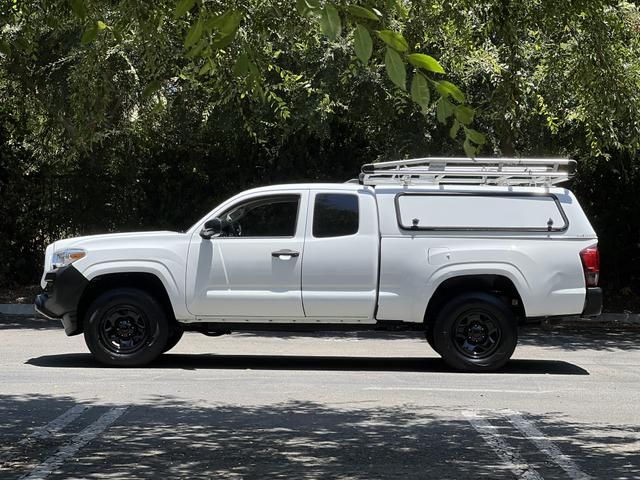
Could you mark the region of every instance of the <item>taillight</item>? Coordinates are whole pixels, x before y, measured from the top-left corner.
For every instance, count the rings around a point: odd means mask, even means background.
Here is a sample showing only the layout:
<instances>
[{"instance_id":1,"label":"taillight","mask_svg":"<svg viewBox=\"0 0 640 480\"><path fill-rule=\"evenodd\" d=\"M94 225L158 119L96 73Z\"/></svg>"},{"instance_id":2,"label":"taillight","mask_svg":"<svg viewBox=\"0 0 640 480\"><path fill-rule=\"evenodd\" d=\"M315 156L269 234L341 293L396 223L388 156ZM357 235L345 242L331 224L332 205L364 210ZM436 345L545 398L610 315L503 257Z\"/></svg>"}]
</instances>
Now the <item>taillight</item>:
<instances>
[{"instance_id":1,"label":"taillight","mask_svg":"<svg viewBox=\"0 0 640 480\"><path fill-rule=\"evenodd\" d=\"M584 271L586 287L595 287L598 285L600 266L600 262L599 253L597 245L594 245L586 248L580 252L580 256Z\"/></svg>"}]
</instances>

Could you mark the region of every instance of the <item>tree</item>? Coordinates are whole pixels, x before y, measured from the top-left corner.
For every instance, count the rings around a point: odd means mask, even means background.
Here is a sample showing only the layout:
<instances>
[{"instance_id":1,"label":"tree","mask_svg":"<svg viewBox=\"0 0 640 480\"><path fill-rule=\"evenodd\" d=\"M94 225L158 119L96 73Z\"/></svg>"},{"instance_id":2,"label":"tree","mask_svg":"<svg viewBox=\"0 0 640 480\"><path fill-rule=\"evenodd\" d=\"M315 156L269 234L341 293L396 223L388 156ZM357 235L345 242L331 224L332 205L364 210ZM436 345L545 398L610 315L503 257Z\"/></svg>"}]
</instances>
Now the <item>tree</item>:
<instances>
[{"instance_id":1,"label":"tree","mask_svg":"<svg viewBox=\"0 0 640 480\"><path fill-rule=\"evenodd\" d=\"M640 219L633 211L640 182L637 156L640 145L640 15L636 4L617 0L570 0L560 3L523 0L388 1L179 0L102 2L95 0L9 0L0 4L0 186L4 210L0 222L8 255L31 262L19 268L36 277L43 243L61 236L129 228L183 227L224 197L252 185L295 180L342 180L354 176L360 164L376 160L440 154L472 154L487 139L482 152L506 155L569 155L582 160L576 186L599 231L613 232L602 259L614 258L623 284L640 265L636 245L640 240ZM620 195L615 204L625 206L621 214L606 211L604 193ZM603 182L618 182L619 188L602 188Z\"/></svg>"},{"instance_id":2,"label":"tree","mask_svg":"<svg viewBox=\"0 0 640 480\"><path fill-rule=\"evenodd\" d=\"M477 106L482 127L492 140L492 148L504 154L567 154L580 157L601 158L617 151L637 152L639 147L640 103L640 14L637 5L627 2L601 0L556 2L534 2L526 0L498 0L494 1L437 2L439 7L423 6L414 12L411 30L428 32L426 48L436 53L453 77L470 95L470 102ZM428 30L429 25L438 25L436 30Z\"/></svg>"},{"instance_id":3,"label":"tree","mask_svg":"<svg viewBox=\"0 0 640 480\"><path fill-rule=\"evenodd\" d=\"M115 4L82 1L24 2L13 0L1 17L7 25L2 43L6 55L13 60L10 71L24 77L33 73L31 62L21 62L20 55L38 60L57 71L92 94L70 99L73 110L59 119L69 135L83 147L102 138L102 127L124 117L139 116L144 109L153 109L189 84L197 84L216 93L218 103L241 100L265 102L278 121L286 122L290 118L292 105L302 96L313 96L315 111L326 109L331 100L331 89L323 88L349 77L354 69L367 69L375 75L384 67L391 84L375 79L390 99L412 99L425 115L434 109L440 123L453 117L453 132L464 131L464 150L472 157L485 141L484 136L470 127L476 112L465 103L465 95L457 86L443 78L444 70L435 58L416 49L401 33L410 13L402 2L375 2L379 8L303 0L296 2L296 10L286 1L262 1L210 2L183 0L176 2L122 2ZM317 78L318 64L324 60L335 61L334 79ZM46 102L53 103L65 97L58 92ZM113 86L116 75L118 82L125 82L125 90ZM436 106L430 109L432 97ZM407 67L411 78L407 83Z\"/></svg>"}]
</instances>

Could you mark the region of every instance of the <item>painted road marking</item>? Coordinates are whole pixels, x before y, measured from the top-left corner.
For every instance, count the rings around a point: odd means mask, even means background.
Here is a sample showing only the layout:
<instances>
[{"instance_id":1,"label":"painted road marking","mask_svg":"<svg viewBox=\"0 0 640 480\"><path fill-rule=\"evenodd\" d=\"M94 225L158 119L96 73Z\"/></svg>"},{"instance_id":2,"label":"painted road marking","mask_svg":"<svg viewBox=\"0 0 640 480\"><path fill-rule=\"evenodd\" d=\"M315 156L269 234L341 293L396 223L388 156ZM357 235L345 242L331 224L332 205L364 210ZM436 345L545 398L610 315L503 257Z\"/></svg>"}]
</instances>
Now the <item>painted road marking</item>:
<instances>
[{"instance_id":1,"label":"painted road marking","mask_svg":"<svg viewBox=\"0 0 640 480\"><path fill-rule=\"evenodd\" d=\"M367 391L423 391L446 392L467 392L490 393L507 393L530 394L539 394L552 393L552 391L546 390L521 390L499 389L475 388L449 388L427 387L368 387L363 389Z\"/></svg>"},{"instance_id":2,"label":"painted road marking","mask_svg":"<svg viewBox=\"0 0 640 480\"><path fill-rule=\"evenodd\" d=\"M76 405L68 410L58 417L46 425L35 430L31 435L19 442L19 444L26 443L30 438L41 439L45 439L56 433L75 420L87 410L91 407L87 405Z\"/></svg>"},{"instance_id":3,"label":"painted road marking","mask_svg":"<svg viewBox=\"0 0 640 480\"><path fill-rule=\"evenodd\" d=\"M34 440L43 440L48 438L57 433L75 420L91 407L87 405L75 405L53 420L45 425L37 428L30 434L28 436L17 442L16 446L26 445L27 444ZM12 451L7 451L0 458L0 464L9 461L16 453Z\"/></svg>"},{"instance_id":4,"label":"painted road marking","mask_svg":"<svg viewBox=\"0 0 640 480\"><path fill-rule=\"evenodd\" d=\"M487 444L492 448L497 455L516 476L517 478L525 480L542 480L543 478L538 472L521 457L517 450L506 443L496 431L496 427L492 426L488 421L480 416L477 412L465 411L463 414L474 428L482 437Z\"/></svg>"},{"instance_id":5,"label":"painted road marking","mask_svg":"<svg viewBox=\"0 0 640 480\"><path fill-rule=\"evenodd\" d=\"M40 464L29 474L21 478L25 480L41 480L45 479L52 473L63 465L65 461L74 456L78 451L89 443L113 424L118 418L124 414L128 407L117 407L111 409L104 414L73 437L71 441L62 447L53 455L46 459Z\"/></svg>"},{"instance_id":6,"label":"painted road marking","mask_svg":"<svg viewBox=\"0 0 640 480\"><path fill-rule=\"evenodd\" d=\"M530 421L526 419L518 412L510 410L503 410L502 412L508 419L526 438L534 443L538 449L544 453L555 463L567 473L572 480L587 480L593 478L581 471L579 467L552 442Z\"/></svg>"}]
</instances>

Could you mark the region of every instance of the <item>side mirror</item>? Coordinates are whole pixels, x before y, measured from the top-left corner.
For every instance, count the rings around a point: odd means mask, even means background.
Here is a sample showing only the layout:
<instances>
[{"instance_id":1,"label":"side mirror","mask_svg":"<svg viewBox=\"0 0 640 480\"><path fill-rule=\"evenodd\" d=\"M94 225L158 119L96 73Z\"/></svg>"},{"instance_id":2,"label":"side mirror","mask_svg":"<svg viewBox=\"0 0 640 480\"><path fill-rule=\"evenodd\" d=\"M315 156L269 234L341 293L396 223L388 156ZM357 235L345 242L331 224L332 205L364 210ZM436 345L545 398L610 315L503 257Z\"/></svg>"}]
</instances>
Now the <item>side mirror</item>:
<instances>
[{"instance_id":1,"label":"side mirror","mask_svg":"<svg viewBox=\"0 0 640 480\"><path fill-rule=\"evenodd\" d=\"M216 217L205 222L204 226L200 232L200 236L204 239L210 239L214 237L222 236L223 226L223 220L217 217Z\"/></svg>"}]
</instances>

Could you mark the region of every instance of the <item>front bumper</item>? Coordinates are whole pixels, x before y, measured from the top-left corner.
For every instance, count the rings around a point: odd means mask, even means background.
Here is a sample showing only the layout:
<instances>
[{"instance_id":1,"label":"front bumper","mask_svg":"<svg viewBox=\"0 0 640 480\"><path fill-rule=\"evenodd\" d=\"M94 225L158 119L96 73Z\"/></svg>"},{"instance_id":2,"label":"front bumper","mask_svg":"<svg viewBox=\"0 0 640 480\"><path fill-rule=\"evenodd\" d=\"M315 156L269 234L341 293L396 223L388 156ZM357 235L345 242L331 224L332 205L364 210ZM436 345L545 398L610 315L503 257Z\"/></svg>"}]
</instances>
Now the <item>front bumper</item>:
<instances>
[{"instance_id":1,"label":"front bumper","mask_svg":"<svg viewBox=\"0 0 640 480\"><path fill-rule=\"evenodd\" d=\"M598 287L591 287L586 289L586 293L585 302L583 310L582 315L587 317L592 316L597 316L602 313L603 303L603 298L602 289Z\"/></svg>"},{"instance_id":2,"label":"front bumper","mask_svg":"<svg viewBox=\"0 0 640 480\"><path fill-rule=\"evenodd\" d=\"M46 286L44 292L36 297L35 304L35 308L37 312L46 317L52 319L59 319L62 321L66 334L70 336L81 332L81 326L78 321L77 315L78 307L82 294L89 282L82 274L71 265L57 268L45 274Z\"/></svg>"}]
</instances>

